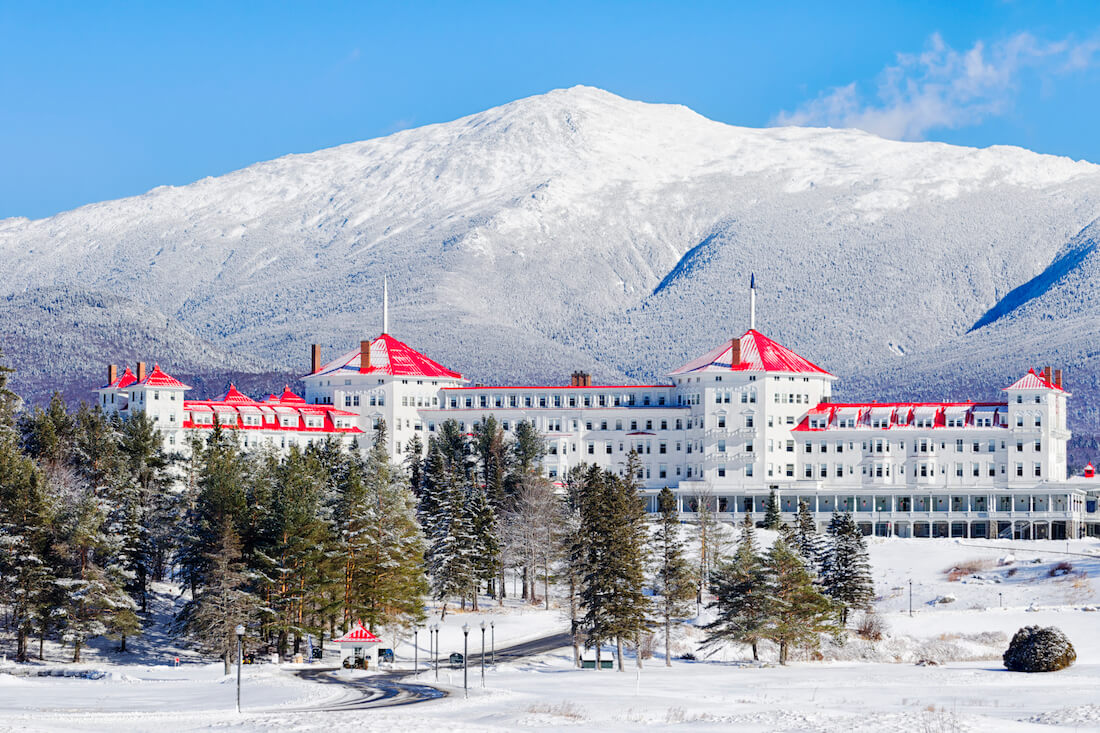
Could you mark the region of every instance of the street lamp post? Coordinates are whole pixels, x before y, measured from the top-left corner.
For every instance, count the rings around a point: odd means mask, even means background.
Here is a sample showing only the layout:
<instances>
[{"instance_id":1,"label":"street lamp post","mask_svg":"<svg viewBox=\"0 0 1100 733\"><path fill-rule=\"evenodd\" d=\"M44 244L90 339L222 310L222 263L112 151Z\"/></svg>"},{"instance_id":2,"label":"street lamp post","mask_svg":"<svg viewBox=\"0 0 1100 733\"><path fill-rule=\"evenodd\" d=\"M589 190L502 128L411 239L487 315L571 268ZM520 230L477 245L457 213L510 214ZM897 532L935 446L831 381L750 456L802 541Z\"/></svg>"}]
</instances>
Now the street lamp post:
<instances>
[{"instance_id":1,"label":"street lamp post","mask_svg":"<svg viewBox=\"0 0 1100 733\"><path fill-rule=\"evenodd\" d=\"M999 608L1003 608L1003 592L999 592L998 594L999 598Z\"/></svg>"},{"instance_id":2,"label":"street lamp post","mask_svg":"<svg viewBox=\"0 0 1100 733\"><path fill-rule=\"evenodd\" d=\"M912 582L911 578L908 582L909 586L909 615L911 618L913 614L912 591Z\"/></svg>"},{"instance_id":3,"label":"street lamp post","mask_svg":"<svg viewBox=\"0 0 1100 733\"><path fill-rule=\"evenodd\" d=\"M468 698L468 642L469 624L465 622L462 627L464 635L463 672L464 670L464 697Z\"/></svg>"},{"instance_id":4,"label":"street lamp post","mask_svg":"<svg viewBox=\"0 0 1100 733\"><path fill-rule=\"evenodd\" d=\"M439 680L439 624L434 624L431 630L434 637L434 657L435 679Z\"/></svg>"},{"instance_id":5,"label":"street lamp post","mask_svg":"<svg viewBox=\"0 0 1100 733\"><path fill-rule=\"evenodd\" d=\"M418 661L418 635L419 625L414 623L414 676L418 675L419 670Z\"/></svg>"},{"instance_id":6,"label":"street lamp post","mask_svg":"<svg viewBox=\"0 0 1100 733\"><path fill-rule=\"evenodd\" d=\"M236 707L238 713L241 713L240 695L241 697L241 679L243 656L243 637L245 633L245 626L238 624L235 629L237 641L237 684Z\"/></svg>"},{"instance_id":7,"label":"street lamp post","mask_svg":"<svg viewBox=\"0 0 1100 733\"><path fill-rule=\"evenodd\" d=\"M481 671L481 686L485 688L485 638L486 624L484 620L480 621L481 637L481 657L480 661Z\"/></svg>"}]
</instances>

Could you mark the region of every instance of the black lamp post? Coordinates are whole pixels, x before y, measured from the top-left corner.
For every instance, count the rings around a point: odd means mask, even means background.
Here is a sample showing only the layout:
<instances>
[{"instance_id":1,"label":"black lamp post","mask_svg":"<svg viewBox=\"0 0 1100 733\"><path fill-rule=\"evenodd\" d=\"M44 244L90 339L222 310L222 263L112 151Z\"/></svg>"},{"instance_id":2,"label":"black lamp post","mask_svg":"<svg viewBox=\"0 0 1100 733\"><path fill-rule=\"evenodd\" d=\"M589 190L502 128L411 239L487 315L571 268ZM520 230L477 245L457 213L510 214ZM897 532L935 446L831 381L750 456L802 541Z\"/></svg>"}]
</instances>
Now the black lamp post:
<instances>
[{"instance_id":1,"label":"black lamp post","mask_svg":"<svg viewBox=\"0 0 1100 733\"><path fill-rule=\"evenodd\" d=\"M419 625L414 623L414 676L418 675L419 670L418 663L418 635Z\"/></svg>"},{"instance_id":2,"label":"black lamp post","mask_svg":"<svg viewBox=\"0 0 1100 733\"><path fill-rule=\"evenodd\" d=\"M1003 594L1004 593L1000 592L998 593L999 599L999 608L1003 608Z\"/></svg>"},{"instance_id":3,"label":"black lamp post","mask_svg":"<svg viewBox=\"0 0 1100 733\"><path fill-rule=\"evenodd\" d=\"M908 582L909 586L909 615L911 618L913 614L912 593L912 582L911 578Z\"/></svg>"},{"instance_id":4,"label":"black lamp post","mask_svg":"<svg viewBox=\"0 0 1100 733\"><path fill-rule=\"evenodd\" d=\"M491 662L495 670L495 621L491 620L490 622L491 644Z\"/></svg>"},{"instance_id":5,"label":"black lamp post","mask_svg":"<svg viewBox=\"0 0 1100 733\"><path fill-rule=\"evenodd\" d=\"M235 633L237 638L237 684L236 707L238 713L241 712L240 696L241 690L241 677L243 657L243 637L245 633L245 626L238 624L235 629Z\"/></svg>"},{"instance_id":6,"label":"black lamp post","mask_svg":"<svg viewBox=\"0 0 1100 733\"><path fill-rule=\"evenodd\" d=\"M464 697L468 698L468 642L469 624L465 622L462 627L464 635L463 672L464 670Z\"/></svg>"},{"instance_id":7,"label":"black lamp post","mask_svg":"<svg viewBox=\"0 0 1100 733\"><path fill-rule=\"evenodd\" d=\"M480 621L481 637L481 657L480 661L481 671L481 686L485 688L485 638L486 624L484 620Z\"/></svg>"}]
</instances>

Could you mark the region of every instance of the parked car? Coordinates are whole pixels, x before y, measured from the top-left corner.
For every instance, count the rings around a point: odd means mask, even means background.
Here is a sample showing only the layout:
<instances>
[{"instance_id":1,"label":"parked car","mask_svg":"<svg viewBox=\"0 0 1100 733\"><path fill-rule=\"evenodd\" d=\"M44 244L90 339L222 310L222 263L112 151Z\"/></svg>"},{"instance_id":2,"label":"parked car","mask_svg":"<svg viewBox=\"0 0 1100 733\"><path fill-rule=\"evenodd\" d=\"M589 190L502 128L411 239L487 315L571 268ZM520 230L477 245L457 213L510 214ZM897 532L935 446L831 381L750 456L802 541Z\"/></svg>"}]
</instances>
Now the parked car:
<instances>
[{"instance_id":1,"label":"parked car","mask_svg":"<svg viewBox=\"0 0 1100 733\"><path fill-rule=\"evenodd\" d=\"M457 652L450 654L449 659L450 666L453 668L458 669L462 668L464 664L464 658L463 654Z\"/></svg>"},{"instance_id":2,"label":"parked car","mask_svg":"<svg viewBox=\"0 0 1100 733\"><path fill-rule=\"evenodd\" d=\"M393 649L387 648L382 648L378 650L378 661L381 662L393 663L395 660Z\"/></svg>"}]
</instances>

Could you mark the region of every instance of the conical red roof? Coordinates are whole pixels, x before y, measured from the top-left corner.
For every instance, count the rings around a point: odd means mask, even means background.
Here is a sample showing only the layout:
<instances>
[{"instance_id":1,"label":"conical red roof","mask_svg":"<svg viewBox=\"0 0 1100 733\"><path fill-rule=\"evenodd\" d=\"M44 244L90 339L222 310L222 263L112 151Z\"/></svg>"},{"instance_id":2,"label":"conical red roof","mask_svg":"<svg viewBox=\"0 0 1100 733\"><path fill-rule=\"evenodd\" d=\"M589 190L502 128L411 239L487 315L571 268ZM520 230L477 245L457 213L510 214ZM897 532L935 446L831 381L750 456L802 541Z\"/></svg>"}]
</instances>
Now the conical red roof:
<instances>
[{"instance_id":1,"label":"conical red roof","mask_svg":"<svg viewBox=\"0 0 1100 733\"><path fill-rule=\"evenodd\" d=\"M138 384L141 386L190 389L191 388L160 369L158 364L154 364L153 369L147 377Z\"/></svg>"},{"instance_id":2,"label":"conical red roof","mask_svg":"<svg viewBox=\"0 0 1100 733\"><path fill-rule=\"evenodd\" d=\"M1002 391L1018 389L1049 389L1059 391L1065 391L1059 387L1048 381L1041 375L1032 368L1026 374L1011 385L1003 389Z\"/></svg>"},{"instance_id":3,"label":"conical red roof","mask_svg":"<svg viewBox=\"0 0 1100 733\"><path fill-rule=\"evenodd\" d=\"M138 380L127 365L122 375L118 377L115 381L105 386L104 389L123 389L135 383Z\"/></svg>"},{"instance_id":4,"label":"conical red roof","mask_svg":"<svg viewBox=\"0 0 1100 733\"><path fill-rule=\"evenodd\" d=\"M716 368L733 371L758 371L831 375L826 371L786 347L754 330L748 330L740 339L740 358L738 366L732 366L732 340L728 341L672 372L672 376L692 373L711 368Z\"/></svg>"},{"instance_id":5,"label":"conical red roof","mask_svg":"<svg viewBox=\"0 0 1100 733\"><path fill-rule=\"evenodd\" d=\"M234 385L230 383L228 390L225 394L215 399L215 401L231 404L255 404L255 400L238 391Z\"/></svg>"},{"instance_id":6,"label":"conical red roof","mask_svg":"<svg viewBox=\"0 0 1100 733\"><path fill-rule=\"evenodd\" d=\"M370 343L370 363L367 373L376 373L397 376L462 379L462 375L441 365L402 342L387 334L383 334ZM360 372L361 353L360 349L355 349L324 365L315 375L342 373Z\"/></svg>"}]
</instances>

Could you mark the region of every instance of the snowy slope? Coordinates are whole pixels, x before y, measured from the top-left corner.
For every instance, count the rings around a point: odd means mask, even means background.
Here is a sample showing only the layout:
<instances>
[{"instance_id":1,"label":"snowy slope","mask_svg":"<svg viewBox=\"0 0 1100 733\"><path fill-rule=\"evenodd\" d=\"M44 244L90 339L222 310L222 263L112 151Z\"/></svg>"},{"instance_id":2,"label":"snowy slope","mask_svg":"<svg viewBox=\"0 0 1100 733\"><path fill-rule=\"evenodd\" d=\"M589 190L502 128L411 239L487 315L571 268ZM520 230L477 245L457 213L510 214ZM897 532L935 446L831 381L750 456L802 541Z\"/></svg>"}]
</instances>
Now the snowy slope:
<instances>
[{"instance_id":1,"label":"snowy slope","mask_svg":"<svg viewBox=\"0 0 1100 733\"><path fill-rule=\"evenodd\" d=\"M162 187L133 198L95 204L42 220L0 220L0 294L23 293L33 300L43 288L114 293L158 313L196 342L208 342L253 364L254 371L303 369L310 341L341 348L379 330L378 299L382 274L390 275L395 334L476 380L561 380L578 366L605 378L654 378L746 327L746 272L758 273L761 329L843 377L898 375L913 384L944 378L943 363L973 372L963 356L988 333L1028 334L1033 350L1010 349L994 358L998 377L1062 355L1068 334L1047 327L1054 296L1065 315L1095 323L1099 305L1071 281L1095 255L1065 260L1079 234L1100 215L1100 166L1004 147L977 150L932 143L898 143L850 130L783 128L755 130L714 123L681 106L637 103L597 89L578 87L524 99L462 119L303 155L289 156L181 187ZM81 356L63 346L55 358L60 378L83 379ZM0 321L0 333L18 365L31 370L43 366L20 350L9 323ZM1067 367L1069 385L1097 376L1088 359ZM1033 297L1004 299L1036 277ZM80 316L68 320L59 313L60 328L79 330ZM119 353L146 345L120 336Z\"/></svg>"}]
</instances>

